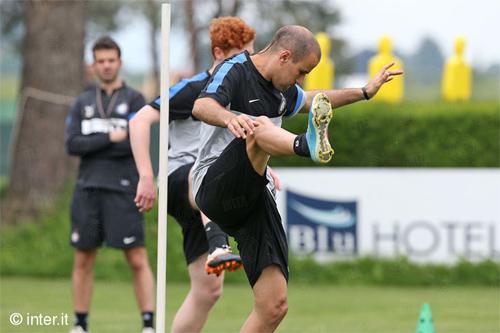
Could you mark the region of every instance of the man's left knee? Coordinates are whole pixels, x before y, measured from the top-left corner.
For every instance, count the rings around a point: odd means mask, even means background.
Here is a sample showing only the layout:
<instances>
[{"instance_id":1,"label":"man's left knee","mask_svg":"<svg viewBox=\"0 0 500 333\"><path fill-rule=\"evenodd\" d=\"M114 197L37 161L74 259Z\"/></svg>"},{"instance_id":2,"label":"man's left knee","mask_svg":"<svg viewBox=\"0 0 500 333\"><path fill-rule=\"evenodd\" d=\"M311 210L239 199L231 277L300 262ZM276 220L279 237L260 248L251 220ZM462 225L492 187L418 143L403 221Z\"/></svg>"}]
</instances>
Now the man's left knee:
<instances>
[{"instance_id":1,"label":"man's left knee","mask_svg":"<svg viewBox=\"0 0 500 333\"><path fill-rule=\"evenodd\" d=\"M264 299L256 300L256 310L260 312L266 319L270 323L277 323L281 322L286 315L288 311L288 306L287 297L286 293L275 297L271 297Z\"/></svg>"},{"instance_id":2,"label":"man's left knee","mask_svg":"<svg viewBox=\"0 0 500 333\"><path fill-rule=\"evenodd\" d=\"M255 128L258 129L260 128L258 127L264 126L264 127L266 126L273 125L273 124L270 119L266 116L260 116L255 119L255 121L260 125Z\"/></svg>"},{"instance_id":3,"label":"man's left knee","mask_svg":"<svg viewBox=\"0 0 500 333\"><path fill-rule=\"evenodd\" d=\"M147 268L149 264L147 256L145 250L135 249L129 249L131 250L127 250L127 255L126 253L128 263L130 267L133 271L139 271Z\"/></svg>"}]
</instances>

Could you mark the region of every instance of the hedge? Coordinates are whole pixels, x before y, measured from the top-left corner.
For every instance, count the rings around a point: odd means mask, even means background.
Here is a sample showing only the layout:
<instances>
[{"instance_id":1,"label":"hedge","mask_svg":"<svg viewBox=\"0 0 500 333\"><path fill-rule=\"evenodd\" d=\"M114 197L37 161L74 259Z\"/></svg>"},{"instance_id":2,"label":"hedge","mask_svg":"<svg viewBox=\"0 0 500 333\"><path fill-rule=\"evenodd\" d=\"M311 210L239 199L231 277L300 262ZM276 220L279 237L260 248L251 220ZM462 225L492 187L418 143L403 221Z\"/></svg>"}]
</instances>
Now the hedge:
<instances>
[{"instance_id":1,"label":"hedge","mask_svg":"<svg viewBox=\"0 0 500 333\"><path fill-rule=\"evenodd\" d=\"M406 103L398 105L391 105L372 102L362 102L334 110L334 117L329 129L330 138L336 152L331 162L325 165L331 167L500 167L500 106L498 102L450 103ZM271 166L316 166L309 158L293 157L273 157L270 161ZM307 115L300 115L284 121L283 127L294 133L304 133L307 127Z\"/></svg>"}]
</instances>

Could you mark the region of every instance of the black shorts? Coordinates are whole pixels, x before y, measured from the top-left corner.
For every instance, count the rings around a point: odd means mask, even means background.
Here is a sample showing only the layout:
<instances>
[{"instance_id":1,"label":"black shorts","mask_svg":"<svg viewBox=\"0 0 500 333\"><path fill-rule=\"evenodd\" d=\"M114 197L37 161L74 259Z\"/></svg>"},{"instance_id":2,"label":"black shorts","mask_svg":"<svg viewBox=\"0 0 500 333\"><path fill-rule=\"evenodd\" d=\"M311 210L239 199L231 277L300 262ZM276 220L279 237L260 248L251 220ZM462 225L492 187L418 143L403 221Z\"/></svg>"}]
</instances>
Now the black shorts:
<instances>
[{"instance_id":1,"label":"black shorts","mask_svg":"<svg viewBox=\"0 0 500 333\"><path fill-rule=\"evenodd\" d=\"M216 161L209 167L196 196L196 201L201 210L216 223L228 234L234 237L238 244L238 247L248 279L253 288L264 268L273 265L279 266L286 280L288 281L288 247L285 233L275 201L266 186L268 182L265 175L261 176L253 168L246 152L246 141L242 139L234 139L225 149Z\"/></svg>"},{"instance_id":2,"label":"black shorts","mask_svg":"<svg viewBox=\"0 0 500 333\"><path fill-rule=\"evenodd\" d=\"M142 215L138 210L134 202L134 194L130 193L103 189L91 188L81 188L77 186L74 192L73 200L71 206L71 217L72 227L70 241L71 245L76 248L82 250L87 250L94 249L101 246L104 240L109 247L124 249L144 246L144 220Z\"/></svg>"},{"instance_id":3,"label":"black shorts","mask_svg":"<svg viewBox=\"0 0 500 333\"><path fill-rule=\"evenodd\" d=\"M192 208L189 200L188 183L189 173L193 163L180 167L168 176L168 213L175 218L182 228L183 238L183 249L187 264L190 264L204 253L208 252L208 244L205 231L201 219L200 212Z\"/></svg>"}]
</instances>

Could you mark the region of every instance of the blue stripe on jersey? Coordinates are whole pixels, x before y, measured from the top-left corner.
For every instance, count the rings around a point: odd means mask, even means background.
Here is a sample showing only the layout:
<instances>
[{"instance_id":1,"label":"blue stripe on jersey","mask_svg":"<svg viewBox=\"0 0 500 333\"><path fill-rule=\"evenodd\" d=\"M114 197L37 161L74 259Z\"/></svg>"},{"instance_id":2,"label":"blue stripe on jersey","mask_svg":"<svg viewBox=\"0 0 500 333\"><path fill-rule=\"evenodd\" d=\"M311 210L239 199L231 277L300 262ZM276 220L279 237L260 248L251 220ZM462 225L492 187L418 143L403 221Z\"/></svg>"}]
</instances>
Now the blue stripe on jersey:
<instances>
[{"instance_id":1,"label":"blue stripe on jersey","mask_svg":"<svg viewBox=\"0 0 500 333\"><path fill-rule=\"evenodd\" d=\"M169 93L169 99L171 99L190 82L201 81L205 80L208 76L208 73L205 71L195 75L188 79L184 79L179 82L171 87L170 86ZM160 106L160 98L157 98L154 103Z\"/></svg>"},{"instance_id":2,"label":"blue stripe on jersey","mask_svg":"<svg viewBox=\"0 0 500 333\"><path fill-rule=\"evenodd\" d=\"M220 68L215 75L212 82L210 84L206 89L206 93L215 93L220 85L221 85L225 77L234 64L239 63L243 63L247 61L247 59L245 53L242 53L238 55L225 62Z\"/></svg>"},{"instance_id":3,"label":"blue stripe on jersey","mask_svg":"<svg viewBox=\"0 0 500 333\"><path fill-rule=\"evenodd\" d=\"M137 113L138 112L133 112L128 115L128 120L130 121Z\"/></svg>"},{"instance_id":4,"label":"blue stripe on jersey","mask_svg":"<svg viewBox=\"0 0 500 333\"><path fill-rule=\"evenodd\" d=\"M291 117L295 115L301 109L305 103L305 96L304 92L300 86L296 84L297 92L297 96L296 103L294 109L292 113L286 115L286 117Z\"/></svg>"},{"instance_id":5,"label":"blue stripe on jersey","mask_svg":"<svg viewBox=\"0 0 500 333\"><path fill-rule=\"evenodd\" d=\"M158 96L154 101L153 103L156 105L157 105L158 108L160 108L161 100L160 96L159 98Z\"/></svg>"}]
</instances>

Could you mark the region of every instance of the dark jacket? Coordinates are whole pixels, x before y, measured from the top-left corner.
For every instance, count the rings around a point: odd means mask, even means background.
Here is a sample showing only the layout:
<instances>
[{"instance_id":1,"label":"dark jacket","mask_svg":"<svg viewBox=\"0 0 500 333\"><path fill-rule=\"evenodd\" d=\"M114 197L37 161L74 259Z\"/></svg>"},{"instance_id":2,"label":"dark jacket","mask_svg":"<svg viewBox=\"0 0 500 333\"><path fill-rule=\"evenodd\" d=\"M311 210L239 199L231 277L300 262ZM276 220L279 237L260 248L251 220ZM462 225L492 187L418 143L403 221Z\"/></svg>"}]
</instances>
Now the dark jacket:
<instances>
[{"instance_id":1,"label":"dark jacket","mask_svg":"<svg viewBox=\"0 0 500 333\"><path fill-rule=\"evenodd\" d=\"M100 188L128 192L135 192L138 180L138 175L131 149L129 139L116 143L111 142L108 133L117 128L128 129L128 121L145 103L144 97L137 91L128 87L124 83L122 87L114 91L111 96L107 96L105 92L95 87L90 88L79 95L71 109L67 120L66 133L66 147L68 154L81 157L77 186L84 188ZM101 93L104 116L99 112L96 93ZM114 102L108 115L106 111L110 103L114 98Z\"/></svg>"}]
</instances>

